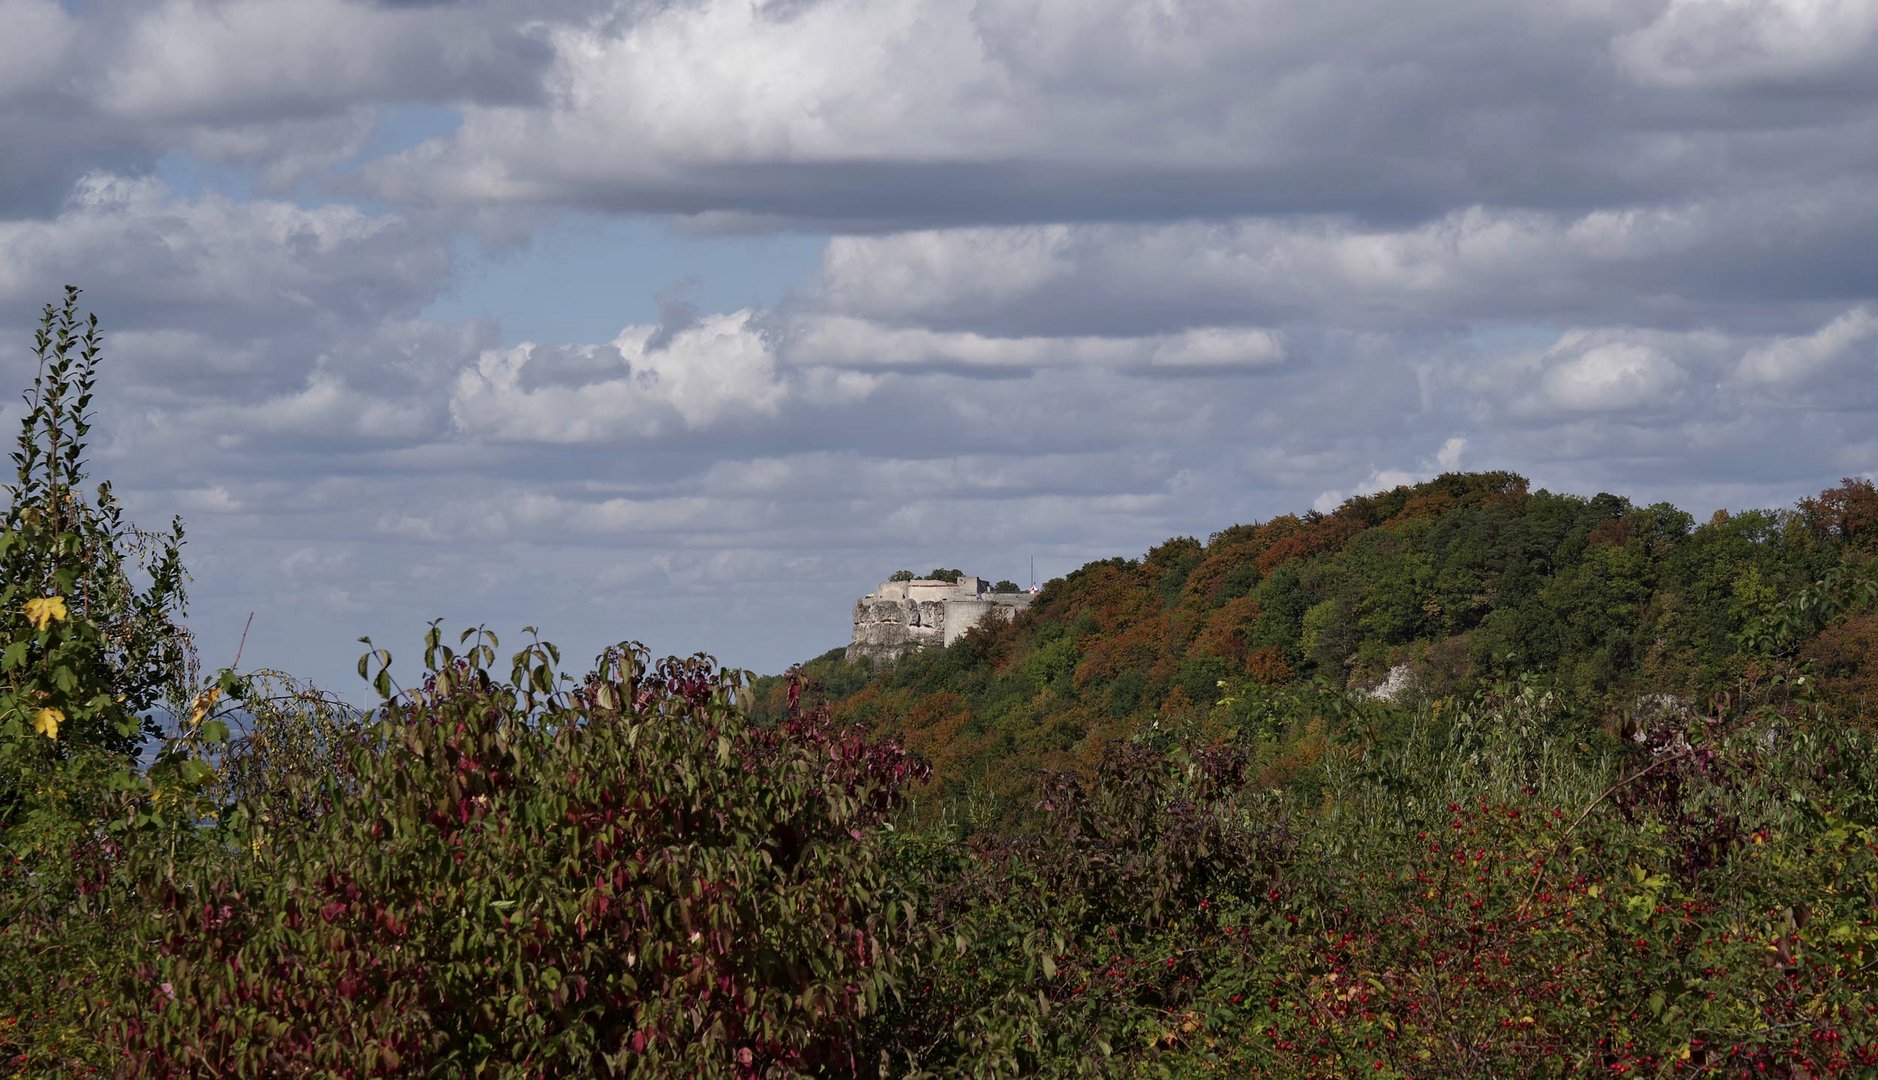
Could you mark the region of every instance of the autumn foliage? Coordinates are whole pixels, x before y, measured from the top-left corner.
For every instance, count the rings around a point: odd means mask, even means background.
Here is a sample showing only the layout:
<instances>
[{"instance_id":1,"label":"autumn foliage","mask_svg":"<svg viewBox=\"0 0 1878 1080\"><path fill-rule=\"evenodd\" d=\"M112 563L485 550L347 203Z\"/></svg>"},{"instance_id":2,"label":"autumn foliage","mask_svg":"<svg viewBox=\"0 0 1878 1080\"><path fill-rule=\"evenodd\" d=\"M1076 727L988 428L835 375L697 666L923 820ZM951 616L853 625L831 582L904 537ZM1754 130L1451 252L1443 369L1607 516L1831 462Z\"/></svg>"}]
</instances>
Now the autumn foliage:
<instances>
[{"instance_id":1,"label":"autumn foliage","mask_svg":"<svg viewBox=\"0 0 1878 1080\"><path fill-rule=\"evenodd\" d=\"M155 947L127 969L110 1013L134 1071L148 1075L279 1074L315 1069L349 1076L437 1073L595 1075L633 1071L764 1075L857 1070L861 1026L898 987L894 973L910 910L881 860L881 830L918 765L892 745L869 743L804 709L775 728L751 728L736 703L741 680L700 657L652 664L632 645L609 651L579 683L562 683L543 644L517 655L515 681L491 678L492 637L472 633L467 654L448 659L434 630L423 687L387 700L326 776L295 777L318 812L299 820L257 821L237 806L223 829L225 846L163 878L136 931Z\"/></svg>"},{"instance_id":2,"label":"autumn foliage","mask_svg":"<svg viewBox=\"0 0 1878 1080\"><path fill-rule=\"evenodd\" d=\"M1047 587L1024 616L879 671L822 659L770 680L622 643L572 671L531 629L507 656L488 629L425 633L417 666L367 642L368 710L273 671L193 676L182 631L176 532L144 549L150 578L131 588L138 540L107 499L75 496L96 338L66 302L41 349L77 358L52 373L77 394L29 415L22 470L0 546L6 602L0 710L0 1072L31 1076L687 1076L1854 1077L1878 1075L1878 754L1873 742L1872 486L1850 480L1789 512L1718 515L1700 529L1672 507L1536 493L1511 474L1451 475L1417 486L1092 564Z\"/></svg>"}]
</instances>

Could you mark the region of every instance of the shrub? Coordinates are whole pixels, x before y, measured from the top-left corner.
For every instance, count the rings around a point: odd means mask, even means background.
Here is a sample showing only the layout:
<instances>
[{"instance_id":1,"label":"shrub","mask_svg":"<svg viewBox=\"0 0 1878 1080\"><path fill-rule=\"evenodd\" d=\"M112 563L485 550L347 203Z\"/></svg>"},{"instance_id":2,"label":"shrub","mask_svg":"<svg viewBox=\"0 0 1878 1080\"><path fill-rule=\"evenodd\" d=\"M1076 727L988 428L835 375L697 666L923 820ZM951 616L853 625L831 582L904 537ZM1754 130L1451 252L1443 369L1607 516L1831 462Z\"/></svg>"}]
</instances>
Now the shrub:
<instances>
[{"instance_id":1,"label":"shrub","mask_svg":"<svg viewBox=\"0 0 1878 1080\"><path fill-rule=\"evenodd\" d=\"M516 656L511 680L493 677L494 636L473 631L459 656L432 629L423 686L391 696L335 760L272 785L269 806L304 805L318 812L286 815L244 801L226 827L227 854L202 858L163 881L133 940L151 942L111 1010L136 1072L152 1075L444 1072L479 1075L709 1074L746 1076L863 1071L858 1025L898 989L898 945L912 910L881 859L882 829L918 765L893 745L867 742L813 710L796 710L776 728L754 728L741 712L742 677L701 656L649 665L636 644L609 650L578 685L557 679L553 647L535 642Z\"/></svg>"},{"instance_id":2,"label":"shrub","mask_svg":"<svg viewBox=\"0 0 1878 1080\"><path fill-rule=\"evenodd\" d=\"M1256 757L1282 747L1160 749L1147 740L1116 746L1091 778L1057 774L1044 784L1044 830L1033 837L903 838L893 848L902 876L925 883L927 944L906 974L913 994L876 1021L877 1039L915 1075L1245 1075L1250 1076L1871 1075L1878 1060L1878 976L1869 962L1878 945L1870 915L1878 869L1878 786L1867 736L1842 730L1793 729L1798 719L1733 703L1622 748L1577 743L1569 709L1558 696L1526 683L1465 703L1349 708L1312 784L1275 792L1254 781ZM1274 706L1308 709L1304 697Z\"/></svg>"},{"instance_id":3,"label":"shrub","mask_svg":"<svg viewBox=\"0 0 1878 1080\"><path fill-rule=\"evenodd\" d=\"M1218 915L1262 898L1288 859L1289 836L1263 809L1268 801L1249 788L1245 757L1230 749L1171 754L1142 742L1115 744L1091 778L1060 772L1045 779L1041 834L1024 837L981 835L965 845L940 834L898 840L894 849L900 876L919 883L927 897L919 950L906 973L910 992L874 1024L887 1056L911 1075L1104 1075L1135 1057L1144 1036L1152 1040L1200 998L1196 949L1219 932Z\"/></svg>"}]
</instances>

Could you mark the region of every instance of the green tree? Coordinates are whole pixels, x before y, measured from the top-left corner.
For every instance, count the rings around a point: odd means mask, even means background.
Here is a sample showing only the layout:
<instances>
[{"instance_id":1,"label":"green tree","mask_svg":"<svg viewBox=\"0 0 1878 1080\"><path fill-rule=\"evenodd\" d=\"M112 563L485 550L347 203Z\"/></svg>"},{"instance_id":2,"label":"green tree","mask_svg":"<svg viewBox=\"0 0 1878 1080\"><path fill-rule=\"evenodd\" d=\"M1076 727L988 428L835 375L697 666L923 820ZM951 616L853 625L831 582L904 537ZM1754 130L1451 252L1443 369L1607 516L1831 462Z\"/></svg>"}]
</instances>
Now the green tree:
<instances>
[{"instance_id":1,"label":"green tree","mask_svg":"<svg viewBox=\"0 0 1878 1080\"><path fill-rule=\"evenodd\" d=\"M233 682L192 697L193 653L180 620L184 604L180 522L165 533L146 533L127 524L107 483L86 491L86 451L101 340L95 316L79 317L76 288L68 288L62 304L46 306L34 344L38 364L13 458L17 471L0 524L0 972L0 1060L22 1075L69 1075L99 1054L91 997L125 958L124 913L148 889L124 876L131 856L145 853L166 863L194 843L200 822L212 819L219 808L203 795L214 771L200 750L226 737L226 724L207 715ZM193 720L145 762L137 757L159 730L152 715L164 708Z\"/></svg>"},{"instance_id":2,"label":"green tree","mask_svg":"<svg viewBox=\"0 0 1878 1080\"><path fill-rule=\"evenodd\" d=\"M68 287L62 305L46 305L35 340L37 368L13 458L17 471L0 528L0 719L0 820L8 820L16 808L16 769L36 769L74 748L96 748L129 758L157 730L152 711L188 707L194 655L180 619L185 607L181 520L164 533L148 533L126 523L108 482L85 492L87 439L101 339L95 314L79 317L76 288Z\"/></svg>"}]
</instances>

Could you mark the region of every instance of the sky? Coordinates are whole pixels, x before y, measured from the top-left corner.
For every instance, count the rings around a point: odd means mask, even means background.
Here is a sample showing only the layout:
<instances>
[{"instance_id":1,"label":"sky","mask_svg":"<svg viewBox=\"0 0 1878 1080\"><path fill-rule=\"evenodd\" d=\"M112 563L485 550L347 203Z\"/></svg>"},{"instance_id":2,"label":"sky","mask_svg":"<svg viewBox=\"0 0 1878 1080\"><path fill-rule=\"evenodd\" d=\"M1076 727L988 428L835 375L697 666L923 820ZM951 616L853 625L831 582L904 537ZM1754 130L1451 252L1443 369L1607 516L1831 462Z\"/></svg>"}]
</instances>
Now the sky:
<instances>
[{"instance_id":1,"label":"sky","mask_svg":"<svg viewBox=\"0 0 1878 1080\"><path fill-rule=\"evenodd\" d=\"M1860 0L949 0L0 0L0 373L24 388L37 312L75 283L107 332L92 463L143 525L185 519L193 627L206 665L283 668L349 695L362 634L391 649L408 676L427 624L539 630L579 660L620 639L770 672L847 641L852 600L898 568L959 567L990 579L1058 576L1080 565L1461 468L1518 470L1540 488L1712 509L1781 506L1878 466L1878 4Z\"/></svg>"}]
</instances>

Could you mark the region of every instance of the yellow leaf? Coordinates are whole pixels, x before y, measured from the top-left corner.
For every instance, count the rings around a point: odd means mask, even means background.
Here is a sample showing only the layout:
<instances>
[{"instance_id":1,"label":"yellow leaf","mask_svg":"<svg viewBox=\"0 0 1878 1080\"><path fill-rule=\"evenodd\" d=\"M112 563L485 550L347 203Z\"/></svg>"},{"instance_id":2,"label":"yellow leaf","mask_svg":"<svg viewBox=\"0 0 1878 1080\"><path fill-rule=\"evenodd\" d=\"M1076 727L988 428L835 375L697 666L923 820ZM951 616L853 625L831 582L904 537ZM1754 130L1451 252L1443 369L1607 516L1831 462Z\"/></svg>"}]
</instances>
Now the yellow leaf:
<instances>
[{"instance_id":1,"label":"yellow leaf","mask_svg":"<svg viewBox=\"0 0 1878 1080\"><path fill-rule=\"evenodd\" d=\"M192 726L200 723L222 694L218 687L209 689L198 694L192 707L188 722Z\"/></svg>"},{"instance_id":2,"label":"yellow leaf","mask_svg":"<svg viewBox=\"0 0 1878 1080\"><path fill-rule=\"evenodd\" d=\"M59 596L29 599L23 606L24 613L38 630L44 631L51 621L63 621L69 616L64 598Z\"/></svg>"},{"instance_id":3,"label":"yellow leaf","mask_svg":"<svg viewBox=\"0 0 1878 1080\"><path fill-rule=\"evenodd\" d=\"M35 731L55 741L57 740L59 726L66 718L62 711L53 707L40 708L35 715L34 722Z\"/></svg>"}]
</instances>

